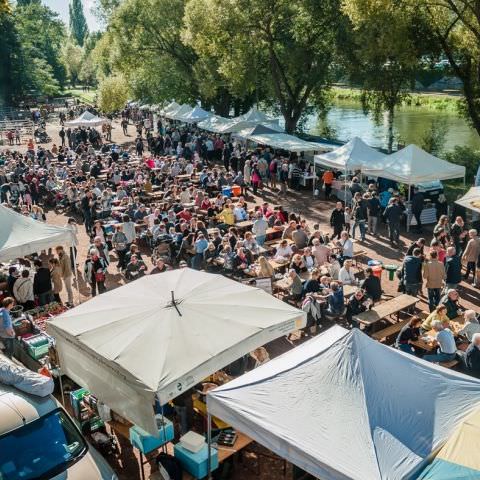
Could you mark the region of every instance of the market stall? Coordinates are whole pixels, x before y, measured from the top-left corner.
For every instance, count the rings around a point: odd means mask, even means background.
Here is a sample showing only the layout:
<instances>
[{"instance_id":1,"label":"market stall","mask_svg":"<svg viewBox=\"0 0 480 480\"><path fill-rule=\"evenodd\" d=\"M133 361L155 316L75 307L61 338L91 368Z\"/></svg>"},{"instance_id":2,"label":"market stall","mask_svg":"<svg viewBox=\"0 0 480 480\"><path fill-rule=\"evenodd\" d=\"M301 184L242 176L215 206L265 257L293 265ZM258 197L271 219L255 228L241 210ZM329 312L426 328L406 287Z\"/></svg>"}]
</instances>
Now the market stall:
<instances>
[{"instance_id":1,"label":"market stall","mask_svg":"<svg viewBox=\"0 0 480 480\"><path fill-rule=\"evenodd\" d=\"M102 118L88 111L84 111L80 116L73 120L65 122L65 127L95 127L100 126L111 122L107 118Z\"/></svg>"},{"instance_id":2,"label":"market stall","mask_svg":"<svg viewBox=\"0 0 480 480\"><path fill-rule=\"evenodd\" d=\"M239 132L245 129L254 127L260 124L269 127L274 130L279 131L285 131L279 125L278 119L274 119L261 112L254 108L252 108L246 113L237 117L233 118L222 128L221 133L230 133Z\"/></svg>"},{"instance_id":3,"label":"market stall","mask_svg":"<svg viewBox=\"0 0 480 480\"><path fill-rule=\"evenodd\" d=\"M199 106L195 106L192 111L184 115L177 119L185 123L197 123L208 118L212 115L212 113L206 111Z\"/></svg>"},{"instance_id":4,"label":"market stall","mask_svg":"<svg viewBox=\"0 0 480 480\"><path fill-rule=\"evenodd\" d=\"M479 185L474 187L471 187L465 195L455 201L455 203L475 212L480 213L480 189Z\"/></svg>"},{"instance_id":5,"label":"market stall","mask_svg":"<svg viewBox=\"0 0 480 480\"><path fill-rule=\"evenodd\" d=\"M68 228L60 227L37 221L30 217L22 215L7 207L0 205L0 262L4 262L29 255L59 245L64 245L72 248L76 243L75 237L72 231Z\"/></svg>"},{"instance_id":6,"label":"market stall","mask_svg":"<svg viewBox=\"0 0 480 480\"><path fill-rule=\"evenodd\" d=\"M326 480L349 479L355 480L408 479L415 478L431 457L444 443L463 419L480 406L480 380L441 367L383 345L356 329L350 331L334 326L313 339L234 380L209 392L207 396L208 412L314 476Z\"/></svg>"},{"instance_id":7,"label":"market stall","mask_svg":"<svg viewBox=\"0 0 480 480\"><path fill-rule=\"evenodd\" d=\"M212 115L202 121L198 122L198 127L204 130L211 132L217 133L221 132L224 127L230 122L230 119L216 115Z\"/></svg>"},{"instance_id":8,"label":"market stall","mask_svg":"<svg viewBox=\"0 0 480 480\"><path fill-rule=\"evenodd\" d=\"M165 112L164 116L169 119L174 120L179 120L184 116L191 112L193 108L186 104L181 104L178 108Z\"/></svg>"},{"instance_id":9,"label":"market stall","mask_svg":"<svg viewBox=\"0 0 480 480\"><path fill-rule=\"evenodd\" d=\"M152 416L152 406L156 397L162 405L178 396L211 374L250 352L274 339L305 326L305 313L273 297L260 289L247 286L221 276L188 269L180 269L153 276L148 276L98 296L59 316L48 324L47 330L56 340L62 372L95 394L118 413L153 434L158 433Z\"/></svg>"},{"instance_id":10,"label":"market stall","mask_svg":"<svg viewBox=\"0 0 480 480\"><path fill-rule=\"evenodd\" d=\"M174 101L173 101L167 105L167 106L160 110L161 115L166 116L167 114L176 110L180 107L180 105Z\"/></svg>"}]
</instances>

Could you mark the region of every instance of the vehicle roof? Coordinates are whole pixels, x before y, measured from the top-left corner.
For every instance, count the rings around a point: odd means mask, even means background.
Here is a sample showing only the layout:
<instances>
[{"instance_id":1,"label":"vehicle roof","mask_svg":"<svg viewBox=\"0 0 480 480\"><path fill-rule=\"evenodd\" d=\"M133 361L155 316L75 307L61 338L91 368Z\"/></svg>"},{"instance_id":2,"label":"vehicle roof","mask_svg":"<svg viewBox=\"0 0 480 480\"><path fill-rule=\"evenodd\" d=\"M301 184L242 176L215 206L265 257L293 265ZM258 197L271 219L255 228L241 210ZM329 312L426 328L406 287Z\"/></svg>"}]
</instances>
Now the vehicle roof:
<instances>
[{"instance_id":1,"label":"vehicle roof","mask_svg":"<svg viewBox=\"0 0 480 480\"><path fill-rule=\"evenodd\" d=\"M0 383L0 435L4 434L20 427L35 420L57 408L58 406L57 402L50 396L43 398L32 395L22 392L14 387Z\"/></svg>"}]
</instances>

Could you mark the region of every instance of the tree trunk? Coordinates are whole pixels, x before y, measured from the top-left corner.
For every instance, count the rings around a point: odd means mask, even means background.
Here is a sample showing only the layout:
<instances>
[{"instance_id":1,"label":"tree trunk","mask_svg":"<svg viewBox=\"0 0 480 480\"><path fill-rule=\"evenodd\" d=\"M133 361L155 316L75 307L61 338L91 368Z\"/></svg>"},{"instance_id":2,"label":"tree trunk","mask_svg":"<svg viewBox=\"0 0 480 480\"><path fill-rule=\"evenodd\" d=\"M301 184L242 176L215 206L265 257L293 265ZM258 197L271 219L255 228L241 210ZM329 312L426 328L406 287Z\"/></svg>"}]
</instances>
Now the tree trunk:
<instances>
[{"instance_id":1,"label":"tree trunk","mask_svg":"<svg viewBox=\"0 0 480 480\"><path fill-rule=\"evenodd\" d=\"M388 154L392 153L393 148L394 134L393 129L394 131L394 112L395 108L392 104L388 109L388 127L387 132L388 150Z\"/></svg>"}]
</instances>

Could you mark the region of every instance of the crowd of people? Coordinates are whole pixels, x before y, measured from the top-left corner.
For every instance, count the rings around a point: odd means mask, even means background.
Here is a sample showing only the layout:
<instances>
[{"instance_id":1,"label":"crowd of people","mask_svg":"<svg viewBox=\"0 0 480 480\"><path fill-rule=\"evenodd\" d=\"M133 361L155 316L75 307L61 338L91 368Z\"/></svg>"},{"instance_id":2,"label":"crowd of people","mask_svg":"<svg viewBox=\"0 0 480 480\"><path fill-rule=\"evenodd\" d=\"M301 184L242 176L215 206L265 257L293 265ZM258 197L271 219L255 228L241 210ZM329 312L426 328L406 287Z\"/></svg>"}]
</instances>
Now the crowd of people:
<instances>
[{"instance_id":1,"label":"crowd of people","mask_svg":"<svg viewBox=\"0 0 480 480\"><path fill-rule=\"evenodd\" d=\"M67 225L77 236L80 223L90 239L82 272L91 296L102 294L109 286L113 259L118 273L127 283L149 274L158 274L174 268L189 267L223 274L247 283L259 277L282 283L281 298L308 311L310 324L343 318L347 325L361 327L354 317L381 302L383 290L380 279L369 266L362 277L354 263L354 242L374 242L387 230L386 237L395 248L402 248L399 234L405 223L406 201L395 186L382 187L372 179L364 189L355 175L350 181L351 203L337 202L329 217L330 228L308 223L303 216L290 211L283 195L298 189L308 162L301 156L273 151L268 148L248 149L243 143L221 135L205 133L193 127L186 128L126 107L122 114L121 127L126 136L133 123L135 137L132 146L122 147L99 141L101 134L94 129L60 129L61 146L30 148L23 154L11 150L1 153L0 186L1 202L39 221L47 220L43 209L54 208L68 217ZM418 297L424 284L432 317L425 326L414 317L397 339L397 348L419 355L409 342L428 326L445 334L437 335L439 351L424 358L439 362L457 352L446 338L450 329L441 315L443 306L452 311L455 302L456 316L468 314L458 304L458 285L472 276L475 287L480 250L480 240L474 228L467 229L464 218L459 215L451 222L444 212L444 200L438 200L439 220L428 249L425 238L419 238L409 246L399 271L399 290ZM61 301L65 290L68 305L73 304L72 279L79 253L56 247L54 255L33 257L33 268L8 272L8 295L26 308L54 300ZM417 233L423 232L420 215L424 196L415 188L412 193L412 213L417 218ZM332 181L342 172L327 171L321 176L326 200L330 198ZM273 197L272 201L258 200L265 193ZM476 317L469 314L469 324L475 324ZM275 197L284 199L279 206L275 204ZM351 294L345 295L346 286L350 287ZM462 277L462 262L467 265ZM468 340L478 345L471 335Z\"/></svg>"}]
</instances>

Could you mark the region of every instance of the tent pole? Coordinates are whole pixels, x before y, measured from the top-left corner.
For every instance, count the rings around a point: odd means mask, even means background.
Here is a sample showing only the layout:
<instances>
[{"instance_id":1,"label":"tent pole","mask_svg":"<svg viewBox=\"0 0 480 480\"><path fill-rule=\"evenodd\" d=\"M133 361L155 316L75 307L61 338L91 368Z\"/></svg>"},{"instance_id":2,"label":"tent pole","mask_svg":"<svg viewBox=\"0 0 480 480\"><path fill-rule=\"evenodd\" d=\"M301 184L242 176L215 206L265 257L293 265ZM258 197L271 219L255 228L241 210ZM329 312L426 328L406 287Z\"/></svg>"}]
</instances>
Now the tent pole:
<instances>
[{"instance_id":1,"label":"tent pole","mask_svg":"<svg viewBox=\"0 0 480 480\"><path fill-rule=\"evenodd\" d=\"M73 259L74 273L76 284L77 296L78 304L82 303L81 302L81 299L79 287L79 283L77 271L77 259L76 250L75 252L76 247L74 244L72 247Z\"/></svg>"},{"instance_id":2,"label":"tent pole","mask_svg":"<svg viewBox=\"0 0 480 480\"><path fill-rule=\"evenodd\" d=\"M167 437L166 434L165 424L164 413L163 404L161 404L160 407L161 407L162 425L162 429L163 439L166 440ZM167 453L167 449L166 445L167 443L166 441L163 443L162 447L163 453Z\"/></svg>"},{"instance_id":3,"label":"tent pole","mask_svg":"<svg viewBox=\"0 0 480 480\"><path fill-rule=\"evenodd\" d=\"M211 416L209 412L207 410L207 438L208 458L207 468L208 474L208 480L212 480L211 471L211 420Z\"/></svg>"},{"instance_id":4,"label":"tent pole","mask_svg":"<svg viewBox=\"0 0 480 480\"><path fill-rule=\"evenodd\" d=\"M411 207L410 201L411 193L411 184L408 184L408 205L409 211L408 209L409 214L407 216L407 220L406 231L409 232L410 230L410 223L411 215L410 211Z\"/></svg>"}]
</instances>

